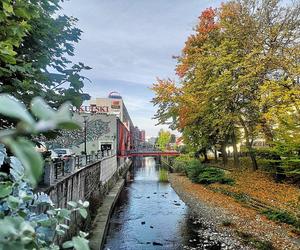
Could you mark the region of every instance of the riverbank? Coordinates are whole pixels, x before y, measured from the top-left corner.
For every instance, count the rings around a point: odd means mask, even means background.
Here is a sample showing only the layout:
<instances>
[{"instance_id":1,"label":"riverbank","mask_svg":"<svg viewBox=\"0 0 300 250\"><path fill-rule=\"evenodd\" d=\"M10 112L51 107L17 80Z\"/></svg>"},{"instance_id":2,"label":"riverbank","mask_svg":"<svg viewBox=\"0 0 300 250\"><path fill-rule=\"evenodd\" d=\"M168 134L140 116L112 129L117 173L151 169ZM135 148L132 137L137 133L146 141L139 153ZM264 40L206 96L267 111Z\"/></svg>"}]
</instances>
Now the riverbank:
<instances>
[{"instance_id":1,"label":"riverbank","mask_svg":"<svg viewBox=\"0 0 300 250\"><path fill-rule=\"evenodd\" d=\"M170 174L169 179L172 186L181 198L197 215L201 221L201 223L205 223L210 230L214 230L222 235L227 239L225 242L232 238L236 239L233 249L273 249L284 249L295 250L300 248L300 243L296 235L292 233L292 228L285 224L279 224L269 220L264 216L258 213L256 210L246 207L239 203L233 198L224 194L214 191L209 188L202 185L192 183L187 177L176 174ZM235 246L241 242L245 245L239 248ZM233 242L228 242L229 246Z\"/></svg>"}]
</instances>

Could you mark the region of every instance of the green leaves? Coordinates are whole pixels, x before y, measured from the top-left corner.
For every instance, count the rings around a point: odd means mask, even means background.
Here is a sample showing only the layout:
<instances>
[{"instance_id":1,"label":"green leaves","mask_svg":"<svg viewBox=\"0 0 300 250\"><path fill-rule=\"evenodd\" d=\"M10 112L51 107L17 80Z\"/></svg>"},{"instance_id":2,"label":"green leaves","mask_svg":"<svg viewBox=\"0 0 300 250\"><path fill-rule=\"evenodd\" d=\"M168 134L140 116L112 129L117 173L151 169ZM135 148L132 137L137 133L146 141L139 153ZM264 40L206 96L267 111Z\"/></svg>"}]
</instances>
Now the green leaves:
<instances>
[{"instance_id":1,"label":"green leaves","mask_svg":"<svg viewBox=\"0 0 300 250\"><path fill-rule=\"evenodd\" d=\"M15 157L10 157L11 167L10 171L10 175L12 176L13 181L19 182L20 181L24 178L25 172L24 168L21 162Z\"/></svg>"},{"instance_id":2,"label":"green leaves","mask_svg":"<svg viewBox=\"0 0 300 250\"><path fill-rule=\"evenodd\" d=\"M88 240L83 237L82 237L76 236L78 237L73 237L71 241L68 241L63 244L63 248L75 248L77 250L88 250L90 249L88 244Z\"/></svg>"},{"instance_id":3,"label":"green leaves","mask_svg":"<svg viewBox=\"0 0 300 250\"><path fill-rule=\"evenodd\" d=\"M3 144L0 144L0 168L3 163L6 156L7 156L6 151L6 150Z\"/></svg>"},{"instance_id":4,"label":"green leaves","mask_svg":"<svg viewBox=\"0 0 300 250\"><path fill-rule=\"evenodd\" d=\"M86 210L87 209L82 208L78 210L80 211L79 212L81 216L85 219L86 219L88 214Z\"/></svg>"},{"instance_id":5,"label":"green leaves","mask_svg":"<svg viewBox=\"0 0 300 250\"><path fill-rule=\"evenodd\" d=\"M34 124L34 121L32 117L26 109L26 107L21 103L13 97L9 95L5 94L0 94L0 114L1 114L8 117L21 120L26 123L28 123L30 125Z\"/></svg>"},{"instance_id":6,"label":"green leaves","mask_svg":"<svg viewBox=\"0 0 300 250\"><path fill-rule=\"evenodd\" d=\"M26 109L24 105L10 95L2 94L0 96L0 114L19 120L17 127L13 130L5 130L0 132L0 140L10 148L13 153L21 162L24 167L24 172L25 178L31 185L35 186L39 180L42 174L43 164L43 160L40 154L35 149L35 145L26 138L27 134L34 135L38 135L43 132L47 132L58 128L69 129L76 129L80 126L72 120L70 109L70 104L68 103L63 104L57 111L53 110L42 98L38 97L34 98L31 103L31 112L40 120L36 122L31 115ZM16 168L12 172L14 178L21 178L22 170L18 165L17 161L13 158L13 164ZM0 148L0 163L2 164L4 159L5 153L2 146Z\"/></svg>"},{"instance_id":7,"label":"green leaves","mask_svg":"<svg viewBox=\"0 0 300 250\"><path fill-rule=\"evenodd\" d=\"M76 250L89 250L88 240L84 239L86 238L78 237L73 237L72 239L73 245Z\"/></svg>"},{"instance_id":8,"label":"green leaves","mask_svg":"<svg viewBox=\"0 0 300 250\"><path fill-rule=\"evenodd\" d=\"M55 112L43 99L39 97L36 97L32 100L31 105L31 110L32 112L38 119L43 120L49 120L55 117Z\"/></svg>"},{"instance_id":9,"label":"green leaves","mask_svg":"<svg viewBox=\"0 0 300 250\"><path fill-rule=\"evenodd\" d=\"M3 198L11 194L13 185L13 183L9 181L5 181L7 182L0 182L0 198Z\"/></svg>"},{"instance_id":10,"label":"green leaves","mask_svg":"<svg viewBox=\"0 0 300 250\"><path fill-rule=\"evenodd\" d=\"M24 166L25 170L25 178L28 182L34 186L36 185L40 178L42 174L43 168L43 160L40 154L34 149L35 145L26 139L24 138L19 138L15 139L9 138L4 138L3 141L12 151L17 158L21 161Z\"/></svg>"},{"instance_id":11,"label":"green leaves","mask_svg":"<svg viewBox=\"0 0 300 250\"><path fill-rule=\"evenodd\" d=\"M70 111L71 107L70 103L65 103L57 110L59 111L55 111L48 105L47 105L43 99L39 97L35 97L31 103L31 109L33 113L36 117L40 119L40 120L36 125L35 129L42 132L52 130L57 128L62 129L79 129L80 127L76 122L72 121L71 113Z\"/></svg>"},{"instance_id":12,"label":"green leaves","mask_svg":"<svg viewBox=\"0 0 300 250\"><path fill-rule=\"evenodd\" d=\"M3 1L2 6L4 10L7 14L9 14L13 13L13 6L8 2Z\"/></svg>"}]
</instances>

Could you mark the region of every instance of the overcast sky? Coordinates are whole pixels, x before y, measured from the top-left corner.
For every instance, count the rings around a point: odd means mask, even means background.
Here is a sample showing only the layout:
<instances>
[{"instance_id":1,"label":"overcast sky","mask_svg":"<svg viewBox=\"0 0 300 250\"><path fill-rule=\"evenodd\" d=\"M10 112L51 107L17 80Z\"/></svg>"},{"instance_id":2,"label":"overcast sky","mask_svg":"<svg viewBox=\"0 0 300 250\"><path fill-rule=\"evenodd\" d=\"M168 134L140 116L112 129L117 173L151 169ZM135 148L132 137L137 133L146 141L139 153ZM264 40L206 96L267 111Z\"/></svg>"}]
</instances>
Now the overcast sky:
<instances>
[{"instance_id":1,"label":"overcast sky","mask_svg":"<svg viewBox=\"0 0 300 250\"><path fill-rule=\"evenodd\" d=\"M222 1L194 0L71 0L63 3L63 12L79 19L78 26L83 32L80 43L76 47L76 54L72 61L76 62L80 61L93 68L84 74L91 79L93 83L86 83L85 91L93 97L106 97L110 91L118 91L122 96L133 121L135 125L146 130L146 136L156 136L161 126L155 127L156 122L153 118L155 110L150 101L154 95L149 88L155 81L156 77L164 78L168 77L175 78L174 70L176 62L171 56L179 55L187 37L192 31L197 22L197 18L204 9L211 6L217 6Z\"/></svg>"}]
</instances>

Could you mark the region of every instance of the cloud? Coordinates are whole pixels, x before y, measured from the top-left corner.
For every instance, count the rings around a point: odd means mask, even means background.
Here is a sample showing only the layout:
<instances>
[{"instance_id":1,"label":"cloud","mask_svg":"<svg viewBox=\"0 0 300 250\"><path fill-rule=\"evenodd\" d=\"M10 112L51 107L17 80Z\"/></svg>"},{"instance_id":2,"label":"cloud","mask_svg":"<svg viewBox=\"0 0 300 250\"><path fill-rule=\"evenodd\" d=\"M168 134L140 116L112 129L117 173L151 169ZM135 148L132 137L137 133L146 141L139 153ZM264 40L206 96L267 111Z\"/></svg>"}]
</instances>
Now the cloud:
<instances>
[{"instance_id":1,"label":"cloud","mask_svg":"<svg viewBox=\"0 0 300 250\"><path fill-rule=\"evenodd\" d=\"M81 61L94 68L85 74L94 82L86 84L85 91L94 97L104 97L111 91L119 91L126 102L132 118L139 127L147 129L148 134L160 130L154 127L155 122L151 120L156 110L148 103L154 95L149 88L157 77L164 78L168 77L175 78L174 69L177 62L172 59L172 55L179 55L187 36L192 33L193 26L197 23L197 18L203 9L212 5L218 4L222 1L195 0L96 0L73 0L64 2L62 12L79 18L78 26L83 30L82 40L76 47L74 61Z\"/></svg>"}]
</instances>

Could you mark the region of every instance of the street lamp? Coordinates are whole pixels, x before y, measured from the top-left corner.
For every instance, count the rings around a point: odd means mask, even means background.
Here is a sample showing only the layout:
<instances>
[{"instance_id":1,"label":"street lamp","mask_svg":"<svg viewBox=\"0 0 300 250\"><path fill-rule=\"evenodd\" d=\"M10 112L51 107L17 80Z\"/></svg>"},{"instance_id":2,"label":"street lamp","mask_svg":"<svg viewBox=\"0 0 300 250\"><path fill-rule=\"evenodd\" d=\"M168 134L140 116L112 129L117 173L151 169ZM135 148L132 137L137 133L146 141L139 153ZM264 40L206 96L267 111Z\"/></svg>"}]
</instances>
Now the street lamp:
<instances>
[{"instance_id":1,"label":"street lamp","mask_svg":"<svg viewBox=\"0 0 300 250\"><path fill-rule=\"evenodd\" d=\"M87 129L88 115L84 115L83 117L84 123L84 154L87 155Z\"/></svg>"}]
</instances>

